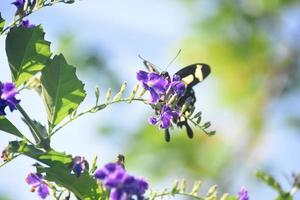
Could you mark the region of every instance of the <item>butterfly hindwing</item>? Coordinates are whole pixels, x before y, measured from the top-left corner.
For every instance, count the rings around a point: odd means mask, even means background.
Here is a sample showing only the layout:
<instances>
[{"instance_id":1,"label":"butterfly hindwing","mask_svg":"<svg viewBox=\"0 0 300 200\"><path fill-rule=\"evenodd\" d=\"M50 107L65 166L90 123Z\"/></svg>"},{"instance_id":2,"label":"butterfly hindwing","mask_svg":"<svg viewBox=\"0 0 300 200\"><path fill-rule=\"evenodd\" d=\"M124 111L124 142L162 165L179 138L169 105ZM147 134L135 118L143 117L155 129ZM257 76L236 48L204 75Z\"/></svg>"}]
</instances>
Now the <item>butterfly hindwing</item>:
<instances>
[{"instance_id":1,"label":"butterfly hindwing","mask_svg":"<svg viewBox=\"0 0 300 200\"><path fill-rule=\"evenodd\" d=\"M191 65L190 65L183 68L177 72L175 74L180 76L182 81L186 84L186 86L191 88L192 87L198 83L202 81L209 75L211 71L209 65L202 63L196 63Z\"/></svg>"}]
</instances>

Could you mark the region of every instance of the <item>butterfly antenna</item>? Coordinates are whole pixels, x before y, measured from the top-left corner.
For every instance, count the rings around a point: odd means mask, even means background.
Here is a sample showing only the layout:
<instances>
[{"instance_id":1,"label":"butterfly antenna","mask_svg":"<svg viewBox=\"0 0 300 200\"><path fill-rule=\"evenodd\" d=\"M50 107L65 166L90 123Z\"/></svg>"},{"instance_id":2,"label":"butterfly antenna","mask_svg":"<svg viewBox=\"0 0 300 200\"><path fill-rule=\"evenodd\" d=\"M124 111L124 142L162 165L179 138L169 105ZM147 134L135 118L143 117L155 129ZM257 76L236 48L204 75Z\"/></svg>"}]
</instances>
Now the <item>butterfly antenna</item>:
<instances>
[{"instance_id":1,"label":"butterfly antenna","mask_svg":"<svg viewBox=\"0 0 300 200\"><path fill-rule=\"evenodd\" d=\"M181 52L181 49L179 49L179 50L174 58L170 61L165 70L166 71L170 65L174 62Z\"/></svg>"}]
</instances>

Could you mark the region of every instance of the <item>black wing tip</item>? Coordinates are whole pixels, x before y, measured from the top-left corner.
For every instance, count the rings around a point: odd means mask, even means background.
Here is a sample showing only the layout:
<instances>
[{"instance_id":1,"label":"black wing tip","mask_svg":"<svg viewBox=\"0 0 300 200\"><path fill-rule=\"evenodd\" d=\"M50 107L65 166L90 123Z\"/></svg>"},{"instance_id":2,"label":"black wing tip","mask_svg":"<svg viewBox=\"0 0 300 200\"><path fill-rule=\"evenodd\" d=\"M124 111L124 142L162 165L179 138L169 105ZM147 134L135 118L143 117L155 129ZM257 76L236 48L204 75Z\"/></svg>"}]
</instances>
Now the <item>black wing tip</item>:
<instances>
[{"instance_id":1,"label":"black wing tip","mask_svg":"<svg viewBox=\"0 0 300 200\"><path fill-rule=\"evenodd\" d=\"M204 76L203 78L206 78L211 72L211 68L208 64L202 63L201 62L202 67L202 71Z\"/></svg>"}]
</instances>

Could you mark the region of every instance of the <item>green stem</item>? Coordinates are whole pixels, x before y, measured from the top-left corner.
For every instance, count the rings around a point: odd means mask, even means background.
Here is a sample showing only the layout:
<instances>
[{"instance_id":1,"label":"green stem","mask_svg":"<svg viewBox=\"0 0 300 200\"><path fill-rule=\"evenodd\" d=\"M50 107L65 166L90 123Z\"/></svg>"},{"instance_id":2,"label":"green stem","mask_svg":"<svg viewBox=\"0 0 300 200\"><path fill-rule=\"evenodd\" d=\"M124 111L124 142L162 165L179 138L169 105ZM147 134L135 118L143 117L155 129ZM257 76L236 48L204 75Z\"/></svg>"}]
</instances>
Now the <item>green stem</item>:
<instances>
[{"instance_id":1,"label":"green stem","mask_svg":"<svg viewBox=\"0 0 300 200\"><path fill-rule=\"evenodd\" d=\"M33 136L35 139L37 143L37 144L41 144L44 149L47 150L51 149L48 141L42 135L31 119L27 114L23 108L19 105L17 105L17 108L23 117L25 121L28 125L32 131L31 131Z\"/></svg>"},{"instance_id":2,"label":"green stem","mask_svg":"<svg viewBox=\"0 0 300 200\"><path fill-rule=\"evenodd\" d=\"M208 135L210 135L209 132L208 132L201 126L194 121L192 119L188 118L189 122L190 120L191 122L194 126L199 127L202 131L203 132Z\"/></svg>"},{"instance_id":3,"label":"green stem","mask_svg":"<svg viewBox=\"0 0 300 200\"><path fill-rule=\"evenodd\" d=\"M122 99L105 103L103 104L97 105L75 116L70 118L70 119L57 128L49 134L49 137L51 137L57 132L71 122L76 119L88 113L95 113L103 109L109 105L122 102L140 101L146 103L147 101L147 100L140 98L125 98L127 99Z\"/></svg>"},{"instance_id":4,"label":"green stem","mask_svg":"<svg viewBox=\"0 0 300 200\"><path fill-rule=\"evenodd\" d=\"M45 7L51 6L55 4L65 2L62 0L58 0L56 1L52 1L51 3L47 3L43 2L43 5L39 7L35 8L29 12L24 14L24 15L21 16L16 19L9 25L1 31L0 35L2 35L7 31L13 27L21 21L21 20L35 12Z\"/></svg>"},{"instance_id":5,"label":"green stem","mask_svg":"<svg viewBox=\"0 0 300 200\"><path fill-rule=\"evenodd\" d=\"M0 168L7 164L16 158L20 155L22 154L19 154L12 157L12 158L7 161L3 162L5 163L0 164Z\"/></svg>"}]
</instances>

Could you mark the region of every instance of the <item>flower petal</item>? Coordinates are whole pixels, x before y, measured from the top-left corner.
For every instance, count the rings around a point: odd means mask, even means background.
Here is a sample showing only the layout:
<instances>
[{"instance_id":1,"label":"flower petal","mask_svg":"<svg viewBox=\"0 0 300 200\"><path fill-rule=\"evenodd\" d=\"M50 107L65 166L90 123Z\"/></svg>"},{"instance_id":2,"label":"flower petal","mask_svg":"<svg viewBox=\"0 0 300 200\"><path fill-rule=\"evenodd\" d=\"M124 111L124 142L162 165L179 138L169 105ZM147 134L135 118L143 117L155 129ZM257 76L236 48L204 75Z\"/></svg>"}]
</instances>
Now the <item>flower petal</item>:
<instances>
[{"instance_id":1,"label":"flower petal","mask_svg":"<svg viewBox=\"0 0 300 200\"><path fill-rule=\"evenodd\" d=\"M39 185L38 190L39 191L37 191L39 196L43 199L45 199L49 194L49 192L48 185L47 185L44 183L43 183Z\"/></svg>"},{"instance_id":2,"label":"flower petal","mask_svg":"<svg viewBox=\"0 0 300 200\"><path fill-rule=\"evenodd\" d=\"M42 175L37 173L29 173L26 178L25 180L28 184L33 186L35 187L40 184L41 184L42 180Z\"/></svg>"},{"instance_id":3,"label":"flower petal","mask_svg":"<svg viewBox=\"0 0 300 200\"><path fill-rule=\"evenodd\" d=\"M138 80L143 82L147 82L148 80L148 72L146 72L141 70L139 71L138 71L136 75L137 79Z\"/></svg>"},{"instance_id":4,"label":"flower petal","mask_svg":"<svg viewBox=\"0 0 300 200\"><path fill-rule=\"evenodd\" d=\"M160 98L158 93L152 88L149 88L150 94L151 95L150 98L150 102L153 103L157 103L159 99Z\"/></svg>"},{"instance_id":5,"label":"flower petal","mask_svg":"<svg viewBox=\"0 0 300 200\"><path fill-rule=\"evenodd\" d=\"M112 189L110 193L110 198L108 199L113 200L128 200L127 195L124 191L117 189L113 188L115 189Z\"/></svg>"},{"instance_id":6,"label":"flower petal","mask_svg":"<svg viewBox=\"0 0 300 200\"><path fill-rule=\"evenodd\" d=\"M157 124L158 120L154 117L149 117L148 120L149 124L153 125Z\"/></svg>"}]
</instances>

